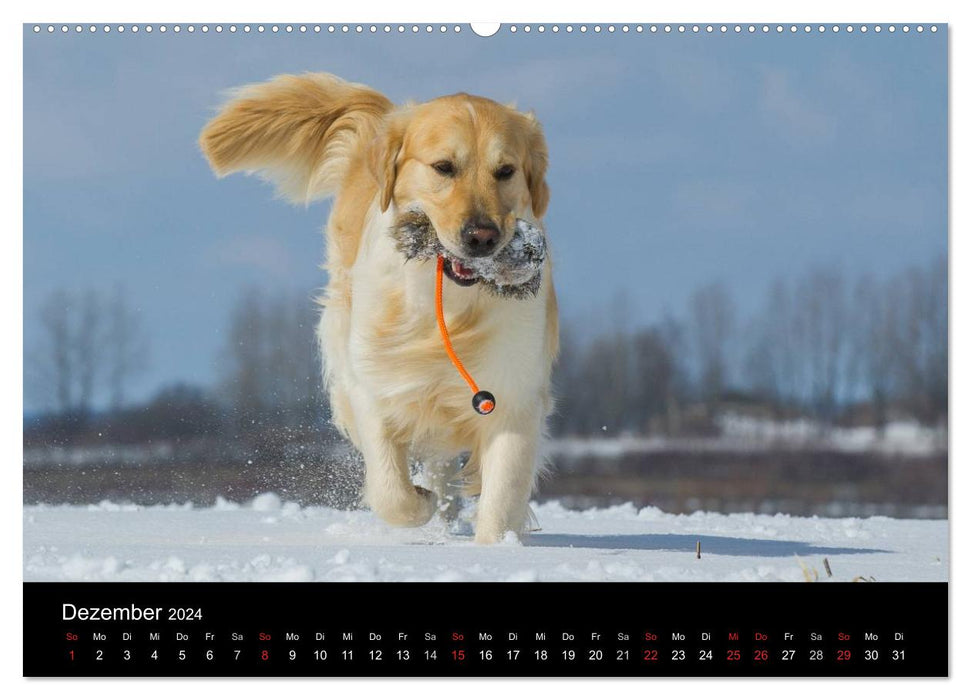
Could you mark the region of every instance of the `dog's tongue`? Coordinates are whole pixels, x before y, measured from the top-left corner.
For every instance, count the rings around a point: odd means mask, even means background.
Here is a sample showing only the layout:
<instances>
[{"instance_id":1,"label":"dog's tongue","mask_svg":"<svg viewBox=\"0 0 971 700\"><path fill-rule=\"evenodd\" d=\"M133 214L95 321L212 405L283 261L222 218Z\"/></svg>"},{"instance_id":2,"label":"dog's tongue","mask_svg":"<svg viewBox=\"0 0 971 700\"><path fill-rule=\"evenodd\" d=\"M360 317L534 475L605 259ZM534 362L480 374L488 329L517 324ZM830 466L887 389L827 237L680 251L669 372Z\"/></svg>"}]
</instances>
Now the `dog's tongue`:
<instances>
[{"instance_id":1,"label":"dog's tongue","mask_svg":"<svg viewBox=\"0 0 971 700\"><path fill-rule=\"evenodd\" d=\"M451 260L452 270L458 277L465 278L470 278L475 276L475 272L470 268L457 261Z\"/></svg>"}]
</instances>

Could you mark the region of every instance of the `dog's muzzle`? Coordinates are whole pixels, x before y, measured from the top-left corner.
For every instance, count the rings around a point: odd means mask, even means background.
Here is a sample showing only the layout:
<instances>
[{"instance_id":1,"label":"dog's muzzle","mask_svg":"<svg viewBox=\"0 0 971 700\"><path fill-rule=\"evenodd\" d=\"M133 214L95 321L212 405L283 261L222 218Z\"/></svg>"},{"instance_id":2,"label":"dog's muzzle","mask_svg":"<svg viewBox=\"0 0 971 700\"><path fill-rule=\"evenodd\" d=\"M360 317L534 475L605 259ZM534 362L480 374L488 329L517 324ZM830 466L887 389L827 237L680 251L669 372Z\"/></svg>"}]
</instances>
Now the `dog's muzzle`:
<instances>
[{"instance_id":1,"label":"dog's muzzle","mask_svg":"<svg viewBox=\"0 0 971 700\"><path fill-rule=\"evenodd\" d=\"M545 233L537 226L523 219L517 219L513 235L508 244L494 254L466 259L455 258L441 244L429 218L419 210L409 210L399 216L391 230L397 249L408 259L430 260L441 256L445 258L444 275L460 286L471 286L481 281L493 294L504 297L527 298L536 294L540 286L542 269L547 253Z\"/></svg>"}]
</instances>

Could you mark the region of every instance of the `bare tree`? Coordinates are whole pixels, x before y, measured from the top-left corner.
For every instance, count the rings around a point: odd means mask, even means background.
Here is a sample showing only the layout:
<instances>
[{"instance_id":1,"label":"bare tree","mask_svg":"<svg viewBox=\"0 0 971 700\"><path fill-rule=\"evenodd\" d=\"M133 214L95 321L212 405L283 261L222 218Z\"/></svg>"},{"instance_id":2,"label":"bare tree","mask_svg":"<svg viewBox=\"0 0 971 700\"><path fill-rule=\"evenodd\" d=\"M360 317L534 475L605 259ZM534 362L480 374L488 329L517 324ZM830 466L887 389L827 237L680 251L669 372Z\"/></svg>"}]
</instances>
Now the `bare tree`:
<instances>
[{"instance_id":1,"label":"bare tree","mask_svg":"<svg viewBox=\"0 0 971 700\"><path fill-rule=\"evenodd\" d=\"M802 379L802 365L799 361L798 334L792 299L787 281L776 279L769 288L766 301L761 311L750 323L745 361L745 375L752 389L771 403L773 410L778 414L788 405L797 401Z\"/></svg>"},{"instance_id":2,"label":"bare tree","mask_svg":"<svg viewBox=\"0 0 971 700\"><path fill-rule=\"evenodd\" d=\"M941 255L928 266L926 272L926 287L928 298L928 352L927 357L928 395L930 412L929 421L946 424L948 416L949 390L948 386L949 368L949 349L948 345L949 329L948 268L946 256Z\"/></svg>"},{"instance_id":3,"label":"bare tree","mask_svg":"<svg viewBox=\"0 0 971 700\"><path fill-rule=\"evenodd\" d=\"M299 294L292 300L295 315L290 327L288 342L293 349L294 357L294 375L292 380L295 387L295 404L299 407L303 421L309 422L320 415L320 409L325 403L321 370L321 359L316 332L319 319L320 307L305 295Z\"/></svg>"},{"instance_id":4,"label":"bare tree","mask_svg":"<svg viewBox=\"0 0 971 700\"><path fill-rule=\"evenodd\" d=\"M578 434L581 430L583 404L577 405L577 401L581 399L577 388L581 380L582 364L582 347L574 323L566 319L560 319L560 352L554 369L553 380L553 389L556 402L556 409L551 420L554 432L561 434Z\"/></svg>"},{"instance_id":5,"label":"bare tree","mask_svg":"<svg viewBox=\"0 0 971 700\"><path fill-rule=\"evenodd\" d=\"M268 300L263 307L266 346L264 350L270 360L266 380L268 391L265 402L274 408L280 416L299 421L306 420L319 405L321 389L320 369L315 332L317 313L312 302L303 295L281 294Z\"/></svg>"},{"instance_id":6,"label":"bare tree","mask_svg":"<svg viewBox=\"0 0 971 700\"><path fill-rule=\"evenodd\" d=\"M128 298L122 287L118 286L114 290L107 311L107 326L105 335L107 356L107 381L112 407L116 410L124 406L126 389L130 380L148 368L149 345L137 309L130 307Z\"/></svg>"},{"instance_id":7,"label":"bare tree","mask_svg":"<svg viewBox=\"0 0 971 700\"><path fill-rule=\"evenodd\" d=\"M318 414L323 401L315 335L316 311L311 301L305 297L282 294L269 296L254 289L244 292L233 309L226 351L226 363L223 378L229 400L243 428L256 422L263 424L307 424Z\"/></svg>"},{"instance_id":8,"label":"bare tree","mask_svg":"<svg viewBox=\"0 0 971 700\"><path fill-rule=\"evenodd\" d=\"M75 395L74 386L76 380L75 357L72 347L71 314L71 305L69 295L63 290L56 290L47 297L40 310L40 321L43 334L41 349L33 355L36 372L42 385L52 390L54 404L59 412L65 413L74 408Z\"/></svg>"},{"instance_id":9,"label":"bare tree","mask_svg":"<svg viewBox=\"0 0 971 700\"><path fill-rule=\"evenodd\" d=\"M947 272L945 259L941 258L925 268L912 267L893 279L890 293L899 316L894 352L905 400L912 414L924 423L939 423L947 414L948 388L947 346L948 328Z\"/></svg>"},{"instance_id":10,"label":"bare tree","mask_svg":"<svg viewBox=\"0 0 971 700\"><path fill-rule=\"evenodd\" d=\"M858 282L854 296L854 327L850 330L853 341L853 373L869 396L872 405L874 425L882 431L888 421L888 407L894 393L898 388L899 372L895 371L899 311L892 293L892 285L885 286L877 284L867 275Z\"/></svg>"},{"instance_id":11,"label":"bare tree","mask_svg":"<svg viewBox=\"0 0 971 700\"><path fill-rule=\"evenodd\" d=\"M670 359L672 374L665 402L665 432L675 434L680 432L682 427L682 410L689 399L690 391L690 375L686 360L688 353L686 347L686 332L683 324L668 312L664 316L658 327L658 332Z\"/></svg>"},{"instance_id":12,"label":"bare tree","mask_svg":"<svg viewBox=\"0 0 971 700\"><path fill-rule=\"evenodd\" d=\"M584 355L579 380L575 388L581 393L577 397L583 408L581 425L584 432L594 432L604 428L615 434L629 428L628 422L632 417L627 409L631 382L630 346L625 335L619 332L611 332L596 338ZM583 391L587 391L587 397L582 396ZM591 394L591 388L596 388Z\"/></svg>"},{"instance_id":13,"label":"bare tree","mask_svg":"<svg viewBox=\"0 0 971 700\"><path fill-rule=\"evenodd\" d=\"M63 290L56 290L49 295L40 308L41 345L33 360L35 374L48 389L47 398L59 412L84 414L91 411L104 366L103 337L103 309L97 293L91 289L79 294L70 294Z\"/></svg>"},{"instance_id":14,"label":"bare tree","mask_svg":"<svg viewBox=\"0 0 971 700\"><path fill-rule=\"evenodd\" d=\"M78 378L78 398L77 407L80 412L87 413L92 408L96 383L103 368L104 353L99 352L103 349L104 335L104 321L100 298L94 290L87 290L81 297L79 313L74 334L74 345Z\"/></svg>"},{"instance_id":15,"label":"bare tree","mask_svg":"<svg viewBox=\"0 0 971 700\"><path fill-rule=\"evenodd\" d=\"M602 435L605 427L609 435L624 432L676 432L680 429L681 409L686 397L688 384L684 362L681 324L668 315L662 323L632 331L617 325L589 340L581 339L572 323L564 323L561 329L561 353L554 378L557 407L553 423L557 433Z\"/></svg>"},{"instance_id":16,"label":"bare tree","mask_svg":"<svg viewBox=\"0 0 971 700\"><path fill-rule=\"evenodd\" d=\"M818 269L813 271L798 284L796 291L795 317L797 341L800 347L801 360L807 373L805 395L814 415L826 423L834 418L845 384L848 367L848 326L849 318L842 274L838 271Z\"/></svg>"},{"instance_id":17,"label":"bare tree","mask_svg":"<svg viewBox=\"0 0 971 700\"><path fill-rule=\"evenodd\" d=\"M677 378L677 367L663 331L654 326L635 333L630 341L633 366L628 389L630 399L628 411L635 419L631 427L642 432L656 426L667 432L673 431L671 408L676 415L675 389Z\"/></svg>"},{"instance_id":18,"label":"bare tree","mask_svg":"<svg viewBox=\"0 0 971 700\"><path fill-rule=\"evenodd\" d=\"M692 340L698 365L699 379L699 386L703 398L708 406L710 411L714 409L722 393L728 378L727 356L730 339L734 325L734 306L727 288L721 283L713 283L702 287L694 292L689 303Z\"/></svg>"},{"instance_id":19,"label":"bare tree","mask_svg":"<svg viewBox=\"0 0 971 700\"><path fill-rule=\"evenodd\" d=\"M261 356L263 341L263 329L260 293L253 288L243 293L233 308L227 340L227 363L225 376L228 396L242 426L256 419L263 410L264 384L264 368Z\"/></svg>"}]
</instances>

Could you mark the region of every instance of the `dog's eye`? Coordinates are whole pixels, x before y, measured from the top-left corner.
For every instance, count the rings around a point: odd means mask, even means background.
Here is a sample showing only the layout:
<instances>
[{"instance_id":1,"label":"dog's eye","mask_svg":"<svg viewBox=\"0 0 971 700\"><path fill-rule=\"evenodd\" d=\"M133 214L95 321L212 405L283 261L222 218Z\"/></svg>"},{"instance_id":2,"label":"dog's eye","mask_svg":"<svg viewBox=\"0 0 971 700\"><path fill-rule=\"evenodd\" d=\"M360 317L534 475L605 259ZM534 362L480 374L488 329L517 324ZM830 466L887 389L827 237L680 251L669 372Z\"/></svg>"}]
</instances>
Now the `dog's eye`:
<instances>
[{"instance_id":1,"label":"dog's eye","mask_svg":"<svg viewBox=\"0 0 971 700\"><path fill-rule=\"evenodd\" d=\"M432 166L438 173L444 176L450 177L455 175L455 167L453 163L449 161L444 160L434 163Z\"/></svg>"},{"instance_id":2,"label":"dog's eye","mask_svg":"<svg viewBox=\"0 0 971 700\"><path fill-rule=\"evenodd\" d=\"M515 174L516 170L514 166L509 164L501 166L498 170L495 171L494 175L497 180L503 181L508 180Z\"/></svg>"}]
</instances>

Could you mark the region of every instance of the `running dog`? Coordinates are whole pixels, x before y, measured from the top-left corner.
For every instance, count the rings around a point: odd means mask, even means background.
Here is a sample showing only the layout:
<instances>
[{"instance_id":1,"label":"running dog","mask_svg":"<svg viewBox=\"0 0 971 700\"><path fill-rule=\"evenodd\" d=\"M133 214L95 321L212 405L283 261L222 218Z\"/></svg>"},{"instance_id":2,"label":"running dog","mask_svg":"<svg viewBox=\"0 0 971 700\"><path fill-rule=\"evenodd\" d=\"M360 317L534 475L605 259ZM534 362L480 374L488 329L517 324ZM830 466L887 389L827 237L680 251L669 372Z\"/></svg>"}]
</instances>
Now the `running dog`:
<instances>
[{"instance_id":1,"label":"running dog","mask_svg":"<svg viewBox=\"0 0 971 700\"><path fill-rule=\"evenodd\" d=\"M550 256L526 285L504 290L478 272L484 261L498 259L523 221L540 229L551 196L545 179L548 155L542 128L534 116L481 97L459 94L397 107L375 90L322 73L283 76L238 90L202 131L199 145L218 177L241 171L257 173L274 183L282 196L299 203L336 196L326 229L328 282L318 334L334 423L362 453L366 465L364 499L383 520L398 526L421 526L435 514L440 494L412 484L409 464L415 459L441 474L463 454L469 455L458 479L467 495L479 495L474 540L493 544L510 532L520 535L528 528L530 495L542 463L541 449L551 402L550 374L558 351L558 322ZM447 358L435 319L436 265L439 255L444 259L444 315L455 351L467 367L497 398L494 412L483 417L471 409L469 389Z\"/></svg>"}]
</instances>

